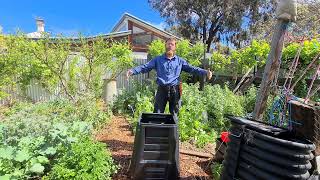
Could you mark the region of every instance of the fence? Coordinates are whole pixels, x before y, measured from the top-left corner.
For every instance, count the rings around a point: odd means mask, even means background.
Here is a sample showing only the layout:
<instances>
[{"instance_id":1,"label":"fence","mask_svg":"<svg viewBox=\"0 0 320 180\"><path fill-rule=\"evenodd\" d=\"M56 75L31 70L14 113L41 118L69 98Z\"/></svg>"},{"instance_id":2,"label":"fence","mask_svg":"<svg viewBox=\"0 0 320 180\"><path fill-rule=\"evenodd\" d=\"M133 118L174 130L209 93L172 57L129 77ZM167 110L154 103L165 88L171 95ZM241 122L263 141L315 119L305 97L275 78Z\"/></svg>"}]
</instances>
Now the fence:
<instances>
[{"instance_id":1,"label":"fence","mask_svg":"<svg viewBox=\"0 0 320 180\"><path fill-rule=\"evenodd\" d=\"M30 86L29 84L24 92L18 87L20 86L10 87L6 88L4 91L10 95L6 98L2 99L0 99L0 105L8 104L14 101L25 100L27 99L32 101L33 102L52 100L56 98L63 97L65 93L61 92L61 89L63 89L59 86L55 88L53 92L49 92L49 91L41 87L41 84L35 80L31 80ZM133 81L137 81L141 83L146 79L150 77L150 73L136 75L127 80L126 75L126 71L123 71L117 78L117 87L118 91L121 91L121 89L131 89L133 82ZM136 65L140 65L145 63L149 60L145 59L134 59L134 61Z\"/></svg>"},{"instance_id":2,"label":"fence","mask_svg":"<svg viewBox=\"0 0 320 180\"><path fill-rule=\"evenodd\" d=\"M128 79L127 80L126 73L127 72L122 72L117 78L117 87L118 91L121 91L121 89L131 89L132 87L132 82L134 82L134 81L142 83L145 79L151 78L153 76L149 73L136 75L131 77ZM149 61L146 59L135 59L136 66L137 65L139 65L144 64Z\"/></svg>"}]
</instances>

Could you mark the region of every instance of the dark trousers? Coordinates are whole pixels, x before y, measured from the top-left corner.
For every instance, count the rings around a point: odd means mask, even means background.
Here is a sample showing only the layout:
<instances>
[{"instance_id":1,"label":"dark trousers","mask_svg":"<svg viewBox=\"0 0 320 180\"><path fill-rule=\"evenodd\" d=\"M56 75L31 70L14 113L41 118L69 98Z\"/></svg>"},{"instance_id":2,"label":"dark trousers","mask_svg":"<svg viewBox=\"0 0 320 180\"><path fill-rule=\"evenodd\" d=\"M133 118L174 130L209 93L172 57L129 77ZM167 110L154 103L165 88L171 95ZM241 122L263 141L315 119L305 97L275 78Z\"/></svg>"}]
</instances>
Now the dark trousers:
<instances>
[{"instance_id":1,"label":"dark trousers","mask_svg":"<svg viewBox=\"0 0 320 180\"><path fill-rule=\"evenodd\" d=\"M177 115L179 110L179 103L180 97L179 86L177 85L175 86L158 86L158 88L155 99L154 109L154 113L164 113L167 102L169 101L169 108L170 114L175 115Z\"/></svg>"}]
</instances>

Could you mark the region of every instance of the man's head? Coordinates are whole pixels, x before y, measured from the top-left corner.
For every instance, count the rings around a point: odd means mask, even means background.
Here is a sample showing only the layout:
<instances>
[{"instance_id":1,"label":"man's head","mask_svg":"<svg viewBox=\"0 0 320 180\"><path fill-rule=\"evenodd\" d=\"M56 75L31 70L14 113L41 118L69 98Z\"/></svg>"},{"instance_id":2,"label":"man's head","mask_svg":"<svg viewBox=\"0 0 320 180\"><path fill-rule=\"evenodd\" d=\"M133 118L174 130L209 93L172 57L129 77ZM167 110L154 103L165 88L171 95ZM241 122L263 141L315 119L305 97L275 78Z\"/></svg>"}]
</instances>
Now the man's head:
<instances>
[{"instance_id":1,"label":"man's head","mask_svg":"<svg viewBox=\"0 0 320 180\"><path fill-rule=\"evenodd\" d=\"M175 54L176 48L176 40L173 38L168 38L166 41L165 45L166 49L166 52L167 56L171 57Z\"/></svg>"}]
</instances>

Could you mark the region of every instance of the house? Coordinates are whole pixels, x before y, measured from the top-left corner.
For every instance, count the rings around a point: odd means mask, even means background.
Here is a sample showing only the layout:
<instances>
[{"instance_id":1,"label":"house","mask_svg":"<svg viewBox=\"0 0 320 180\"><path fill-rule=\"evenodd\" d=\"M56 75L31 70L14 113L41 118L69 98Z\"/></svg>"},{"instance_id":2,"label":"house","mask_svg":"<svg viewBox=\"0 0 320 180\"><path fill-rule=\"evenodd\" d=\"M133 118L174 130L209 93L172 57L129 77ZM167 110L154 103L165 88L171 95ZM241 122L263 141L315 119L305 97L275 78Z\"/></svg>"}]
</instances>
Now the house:
<instances>
[{"instance_id":1,"label":"house","mask_svg":"<svg viewBox=\"0 0 320 180\"><path fill-rule=\"evenodd\" d=\"M118 22L113 28L110 34L117 33L118 35L122 33L124 37L125 35L128 39L128 41L132 46L132 48L134 52L147 52L148 48L148 45L154 40L158 39L162 39L164 40L170 37L174 37L178 39L181 39L174 35L159 28L130 14L126 13L125 13Z\"/></svg>"},{"instance_id":2,"label":"house","mask_svg":"<svg viewBox=\"0 0 320 180\"><path fill-rule=\"evenodd\" d=\"M124 13L123 15L110 32L106 34L94 36L88 36L87 39L93 39L99 36L102 36L106 38L111 38L117 41L123 40L127 40L130 44L133 51L133 55L138 59L147 59L148 46L153 40L160 39L164 40L170 37L173 37L177 39L182 39L178 37L151 24L128 13ZM37 30L36 32L28 33L27 37L35 39L41 38L41 33L45 32L44 26L45 26L43 19L37 18L36 20Z\"/></svg>"}]
</instances>

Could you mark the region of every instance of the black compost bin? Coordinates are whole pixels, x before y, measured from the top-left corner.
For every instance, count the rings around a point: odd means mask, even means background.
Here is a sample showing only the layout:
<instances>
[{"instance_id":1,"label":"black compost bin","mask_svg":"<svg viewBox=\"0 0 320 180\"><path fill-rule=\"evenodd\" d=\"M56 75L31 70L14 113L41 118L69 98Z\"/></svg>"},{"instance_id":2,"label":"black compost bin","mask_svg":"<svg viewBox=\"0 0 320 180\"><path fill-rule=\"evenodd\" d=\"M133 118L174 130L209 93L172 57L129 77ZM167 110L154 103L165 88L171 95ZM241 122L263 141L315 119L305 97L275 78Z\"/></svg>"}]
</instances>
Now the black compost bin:
<instances>
[{"instance_id":1,"label":"black compost bin","mask_svg":"<svg viewBox=\"0 0 320 180\"><path fill-rule=\"evenodd\" d=\"M130 171L133 178L137 180L148 179L163 179L163 180L167 179L174 180L179 178L179 138L177 130L177 126L176 122L178 122L176 117L169 114L149 113L142 113L139 120L136 130L133 153L131 162Z\"/></svg>"},{"instance_id":2,"label":"black compost bin","mask_svg":"<svg viewBox=\"0 0 320 180\"><path fill-rule=\"evenodd\" d=\"M263 123L238 117L230 117L232 125L229 131L230 134L226 152L224 156L222 178L224 180L240 179L244 180L267 179L265 180L274 179L280 180L283 179L308 179L310 176L310 170L312 167L310 162L314 157L313 152L315 149L315 145L308 140L300 139L295 139L291 133L284 129L273 127Z\"/></svg>"}]
</instances>

